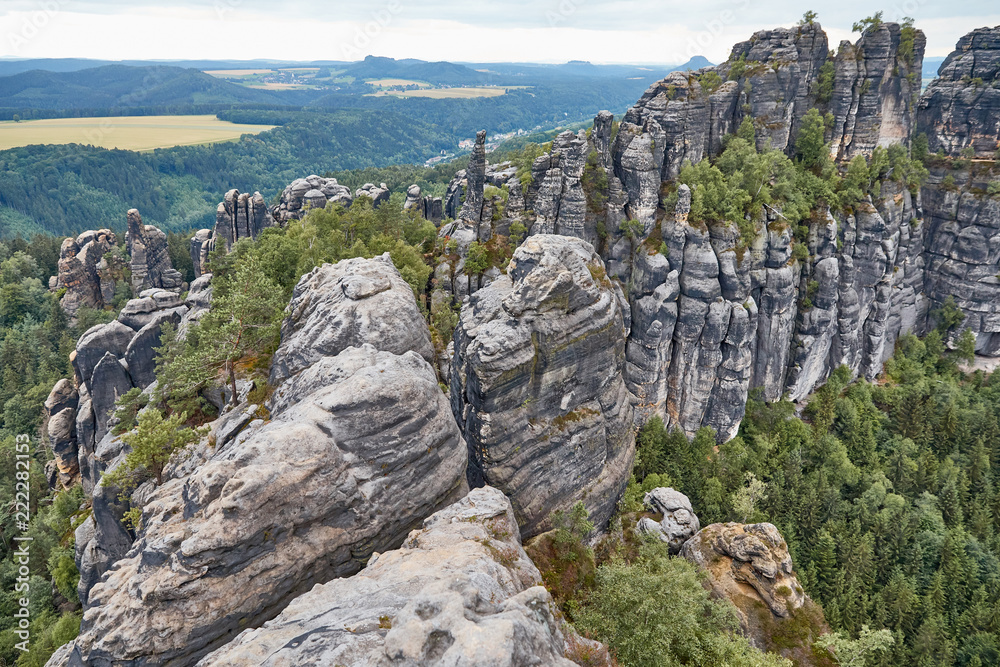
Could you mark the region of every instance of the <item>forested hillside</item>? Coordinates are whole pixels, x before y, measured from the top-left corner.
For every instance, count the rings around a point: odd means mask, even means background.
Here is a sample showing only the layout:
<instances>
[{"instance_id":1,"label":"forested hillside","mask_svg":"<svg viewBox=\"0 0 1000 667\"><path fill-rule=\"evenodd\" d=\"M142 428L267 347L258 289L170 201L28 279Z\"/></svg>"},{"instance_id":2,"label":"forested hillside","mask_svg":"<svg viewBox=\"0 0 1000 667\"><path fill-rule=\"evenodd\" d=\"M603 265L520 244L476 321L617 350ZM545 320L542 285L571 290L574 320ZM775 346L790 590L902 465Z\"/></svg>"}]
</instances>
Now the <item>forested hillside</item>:
<instances>
[{"instance_id":1,"label":"forested hillside","mask_svg":"<svg viewBox=\"0 0 1000 667\"><path fill-rule=\"evenodd\" d=\"M61 235L77 233L85 229L109 227L121 229L127 209L138 208L148 222L169 230L211 226L214 222L216 205L226 190L259 191L271 197L295 178L312 173L423 161L452 145L451 139L428 125L390 112L369 113L351 110L320 114L298 114L285 125L259 135L246 135L237 142L156 150L148 154L78 145L25 147L0 152L0 236L27 235L40 231Z\"/></svg>"}]
</instances>

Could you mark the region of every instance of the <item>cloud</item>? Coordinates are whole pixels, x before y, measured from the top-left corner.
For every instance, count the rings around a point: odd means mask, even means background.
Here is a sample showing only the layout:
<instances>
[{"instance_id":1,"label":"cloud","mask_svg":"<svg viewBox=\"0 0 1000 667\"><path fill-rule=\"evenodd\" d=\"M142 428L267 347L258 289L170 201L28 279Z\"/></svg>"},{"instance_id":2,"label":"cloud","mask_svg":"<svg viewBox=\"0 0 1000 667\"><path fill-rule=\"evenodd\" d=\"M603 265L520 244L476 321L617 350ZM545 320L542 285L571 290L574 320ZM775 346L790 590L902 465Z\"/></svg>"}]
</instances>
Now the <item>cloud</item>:
<instances>
[{"instance_id":1,"label":"cloud","mask_svg":"<svg viewBox=\"0 0 1000 667\"><path fill-rule=\"evenodd\" d=\"M795 23L802 11L772 0L709 0L698 4L673 0L510 0L500 3L447 0L388 0L326 4L296 0L182 0L165 9L160 2L133 0L128 6L104 0L5 0L0 15L0 55L23 57L84 57L108 59L356 59L368 54L473 62L506 61L562 62L573 59L607 62L681 63L697 53L717 62L726 58L733 43L747 39L756 30ZM887 21L912 15L928 36L928 55L947 55L961 35L976 27L1000 23L993 1L974 0L959 6L939 0L896 0L884 9ZM873 10L869 3L853 0L821 8L820 18L834 46L840 39L851 39L850 25Z\"/></svg>"}]
</instances>

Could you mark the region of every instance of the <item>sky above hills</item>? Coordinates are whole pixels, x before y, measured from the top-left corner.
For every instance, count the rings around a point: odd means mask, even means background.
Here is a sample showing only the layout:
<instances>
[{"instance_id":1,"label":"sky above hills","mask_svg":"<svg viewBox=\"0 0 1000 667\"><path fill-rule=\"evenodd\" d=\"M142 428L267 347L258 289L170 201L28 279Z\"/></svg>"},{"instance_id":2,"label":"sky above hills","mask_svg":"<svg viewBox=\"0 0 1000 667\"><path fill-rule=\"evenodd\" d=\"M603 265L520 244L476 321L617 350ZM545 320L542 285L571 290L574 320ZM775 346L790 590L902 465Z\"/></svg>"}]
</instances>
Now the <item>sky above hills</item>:
<instances>
[{"instance_id":1,"label":"sky above hills","mask_svg":"<svg viewBox=\"0 0 1000 667\"><path fill-rule=\"evenodd\" d=\"M369 55L469 62L565 62L576 58L602 64L611 62L678 64L700 53L716 63L726 58L733 43L746 39L757 29L794 24L809 6L774 0L709 0L696 3L673 0L506 0L500 3L463 0L385 0L319 3L314 0L178 0L163 8L161 0L4 0L0 5L0 56L28 58L75 57L110 59L208 59L357 60ZM977 27L1000 24L1000 6L993 0L946 1L938 0L893 0L893 4L877 5L865 1L847 0L830 5L812 4L833 45L851 37L851 23L882 8L886 21L911 16L928 37L927 56L947 56L960 36Z\"/></svg>"}]
</instances>

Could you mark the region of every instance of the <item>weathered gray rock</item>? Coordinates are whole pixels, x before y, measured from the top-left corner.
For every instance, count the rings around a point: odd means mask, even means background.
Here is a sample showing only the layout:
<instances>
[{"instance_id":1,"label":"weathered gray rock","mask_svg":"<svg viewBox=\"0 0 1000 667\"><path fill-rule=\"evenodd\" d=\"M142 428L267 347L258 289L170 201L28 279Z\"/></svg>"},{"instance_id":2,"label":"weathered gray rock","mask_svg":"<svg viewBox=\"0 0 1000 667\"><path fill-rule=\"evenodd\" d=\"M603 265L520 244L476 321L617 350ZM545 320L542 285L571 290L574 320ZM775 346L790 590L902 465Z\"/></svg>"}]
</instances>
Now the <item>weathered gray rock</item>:
<instances>
[{"instance_id":1,"label":"weathered gray rock","mask_svg":"<svg viewBox=\"0 0 1000 667\"><path fill-rule=\"evenodd\" d=\"M103 358L99 361L94 370L89 383L92 405L95 421L95 441L99 442L107 433L109 428L108 423L111 418L116 400L135 386L121 360L110 352L106 352Z\"/></svg>"},{"instance_id":2,"label":"weathered gray rock","mask_svg":"<svg viewBox=\"0 0 1000 667\"><path fill-rule=\"evenodd\" d=\"M367 347L344 350L333 363L344 367L337 377L273 415L270 422L255 421L188 476L168 481L151 492L143 507L143 530L132 548L90 591L87 612L69 664L101 664L139 660L144 664L189 663L227 642L240 628L255 627L278 614L287 603L316 584L356 572L373 552L395 548L421 519L465 494L465 447L431 367L413 351L398 355Z\"/></svg>"},{"instance_id":3,"label":"weathered gray rock","mask_svg":"<svg viewBox=\"0 0 1000 667\"><path fill-rule=\"evenodd\" d=\"M79 399L78 391L68 379L62 379L55 384L44 404L44 424L43 431L47 436L49 445L53 453L57 474L57 479L62 488L68 488L80 481L80 474L76 436L76 416Z\"/></svg>"},{"instance_id":4,"label":"weathered gray rock","mask_svg":"<svg viewBox=\"0 0 1000 667\"><path fill-rule=\"evenodd\" d=\"M355 191L355 197L366 197L372 201L372 205L376 208L389 201L391 192L386 184L382 183L378 185L371 183L367 183Z\"/></svg>"},{"instance_id":5,"label":"weathered gray rock","mask_svg":"<svg viewBox=\"0 0 1000 667\"><path fill-rule=\"evenodd\" d=\"M687 496L671 488L658 487L644 495L644 505L648 511L662 515L662 519L658 522L648 517L643 517L636 526L639 531L653 536L668 544L671 553L675 554L679 552L683 544L700 530L700 523Z\"/></svg>"},{"instance_id":6,"label":"weathered gray rock","mask_svg":"<svg viewBox=\"0 0 1000 667\"><path fill-rule=\"evenodd\" d=\"M976 155L988 158L995 153L1000 132L996 122L1000 109L1000 91L995 84L1000 78L1000 26L979 28L962 37L956 44L956 48L939 68L938 77L931 81L919 102L917 114L917 132L926 133L931 152L942 150L950 156L958 156L963 148L972 147Z\"/></svg>"},{"instance_id":7,"label":"weathered gray rock","mask_svg":"<svg viewBox=\"0 0 1000 667\"><path fill-rule=\"evenodd\" d=\"M90 599L90 592L112 565L127 554L134 540L121 522L129 504L119 499L117 490L97 484L92 489L92 514L75 530L75 560L80 576L77 589L78 595L85 610L93 606Z\"/></svg>"},{"instance_id":8,"label":"weathered gray rock","mask_svg":"<svg viewBox=\"0 0 1000 667\"><path fill-rule=\"evenodd\" d=\"M80 382L92 386L91 379L94 371L101 360L109 353L118 358L122 358L136 331L118 321L113 321L107 324L94 326L86 332L78 341L76 346L75 355L72 360L76 375Z\"/></svg>"},{"instance_id":9,"label":"weathered gray rock","mask_svg":"<svg viewBox=\"0 0 1000 667\"><path fill-rule=\"evenodd\" d=\"M272 209L271 214L278 224L284 225L290 220L302 218L306 211L312 208L323 208L330 202L341 205L346 208L352 204L353 197L349 188L339 184L336 178L323 178L316 175L311 175L305 178L297 179L287 186L282 193L278 204Z\"/></svg>"},{"instance_id":10,"label":"weathered gray rock","mask_svg":"<svg viewBox=\"0 0 1000 667\"><path fill-rule=\"evenodd\" d=\"M448 664L457 666L574 665L566 657L566 638L547 591L541 586L539 573L522 549L510 501L495 488L474 489L469 495L425 520L421 528L411 533L400 549L376 555L358 575L320 585L294 600L279 616L258 629L247 631L198 663L203 666L293 665L297 666L334 665Z\"/></svg>"},{"instance_id":11,"label":"weathered gray rock","mask_svg":"<svg viewBox=\"0 0 1000 667\"><path fill-rule=\"evenodd\" d=\"M926 40L922 31L914 30L909 54L901 51L902 27L895 23L882 23L878 28L866 31L856 43L842 42L834 59L835 70L834 93L829 105L834 118L832 152L837 158L848 159L860 154L870 154L875 147L896 144L908 145L915 118L917 99L919 95L923 56Z\"/></svg>"},{"instance_id":12,"label":"weathered gray rock","mask_svg":"<svg viewBox=\"0 0 1000 667\"><path fill-rule=\"evenodd\" d=\"M478 223L482 220L486 165L485 141L487 133L481 129L477 134L475 143L466 172L467 185L465 189L465 199L457 218L473 223Z\"/></svg>"},{"instance_id":13,"label":"weathered gray rock","mask_svg":"<svg viewBox=\"0 0 1000 667\"><path fill-rule=\"evenodd\" d=\"M933 166L928 180L920 190L926 224L917 231L923 232L923 246L916 249L924 263L925 284L911 286L919 293L921 287L929 299L929 309L939 308L950 296L967 317L963 325L976 333L976 353L991 356L1000 356L1000 270L1000 198L986 194L989 183L1000 179L996 169L954 169L944 166ZM964 36L939 70L939 77L931 82L920 101L917 119L917 132L926 134L931 149L956 158L969 149L980 158L992 158L1000 141L1000 128L996 121L1000 108L1000 27L978 29ZM949 174L956 184L951 188L943 181ZM920 304L917 300L916 313L920 317Z\"/></svg>"},{"instance_id":14,"label":"weathered gray rock","mask_svg":"<svg viewBox=\"0 0 1000 667\"><path fill-rule=\"evenodd\" d=\"M123 357L127 365L133 386L141 388L145 388L155 381L155 362L156 354L155 349L160 346L161 328L164 323L169 322L175 326L179 325L183 317L188 312L188 308L185 304L173 308L156 311L150 321L138 331L129 343Z\"/></svg>"},{"instance_id":15,"label":"weathered gray rock","mask_svg":"<svg viewBox=\"0 0 1000 667\"><path fill-rule=\"evenodd\" d=\"M435 358L428 328L418 308L410 285L400 276L387 253L371 259L351 259L318 267L301 278L294 291L282 329L282 343L273 358L270 382L275 386L326 356L335 356L348 347L370 343L378 349L400 354L413 350L432 364Z\"/></svg>"},{"instance_id":16,"label":"weathered gray rock","mask_svg":"<svg viewBox=\"0 0 1000 667\"><path fill-rule=\"evenodd\" d=\"M511 497L524 537L545 531L549 514L583 499L596 525L606 523L626 482L634 456L634 434L631 429L632 409L622 375L626 333L621 290L607 278L602 261L586 241L562 236L532 235L517 249L506 274L472 296L456 332L451 394L454 413L470 446L470 483L495 485Z\"/></svg>"},{"instance_id":17,"label":"weathered gray rock","mask_svg":"<svg viewBox=\"0 0 1000 667\"><path fill-rule=\"evenodd\" d=\"M54 290L67 289L60 302L64 311L72 318L81 307L100 309L110 302L114 295L115 284L103 257L117 245L116 235L108 229L84 232L75 239L69 238L64 240L61 247L56 280L51 286Z\"/></svg>"},{"instance_id":18,"label":"weathered gray rock","mask_svg":"<svg viewBox=\"0 0 1000 667\"><path fill-rule=\"evenodd\" d=\"M241 193L236 189L231 189L225 195L223 201L218 204L216 215L216 224L212 230L199 230L191 240L191 253L195 276L201 276L206 269L205 264L211 251L221 244L228 250L237 242L243 239L255 239L265 228L277 225L276 216L271 214L260 192ZM285 222L289 217L278 218L280 222ZM288 192L287 187L282 202ZM282 207L280 203L275 212Z\"/></svg>"},{"instance_id":19,"label":"weathered gray rock","mask_svg":"<svg viewBox=\"0 0 1000 667\"><path fill-rule=\"evenodd\" d=\"M134 293L150 288L171 289L180 289L183 282L181 274L173 268L168 249L166 234L153 225L143 225L139 212L135 209L130 209L127 213L126 247L130 258L131 282Z\"/></svg>"}]
</instances>

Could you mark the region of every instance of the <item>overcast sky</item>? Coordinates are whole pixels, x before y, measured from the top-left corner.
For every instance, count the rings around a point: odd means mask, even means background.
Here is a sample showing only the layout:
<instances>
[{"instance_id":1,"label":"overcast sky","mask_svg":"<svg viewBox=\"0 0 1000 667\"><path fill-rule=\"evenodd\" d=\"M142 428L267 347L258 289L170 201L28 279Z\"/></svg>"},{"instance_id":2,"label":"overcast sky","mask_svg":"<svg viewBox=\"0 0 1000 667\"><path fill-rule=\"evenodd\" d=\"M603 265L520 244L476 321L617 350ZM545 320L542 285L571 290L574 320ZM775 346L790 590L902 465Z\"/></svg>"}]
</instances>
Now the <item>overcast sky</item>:
<instances>
[{"instance_id":1,"label":"overcast sky","mask_svg":"<svg viewBox=\"0 0 1000 667\"><path fill-rule=\"evenodd\" d=\"M763 28L792 24L810 7L816 10L833 46L850 36L851 23L882 8L886 21L911 16L928 37L927 56L946 56L960 36L977 27L1000 25L1000 5L994 0L891 0L885 4L851 0L801 5L775 0L517 0L486 2L463 0L385 0L327 3L315 0L178 0L169 9L147 0L116 2L104 0L0 0L0 57L82 57L106 59L222 59L355 60L367 55L473 62L564 62L572 59L602 62L678 64L699 53L718 63L727 57L732 44Z\"/></svg>"}]
</instances>

